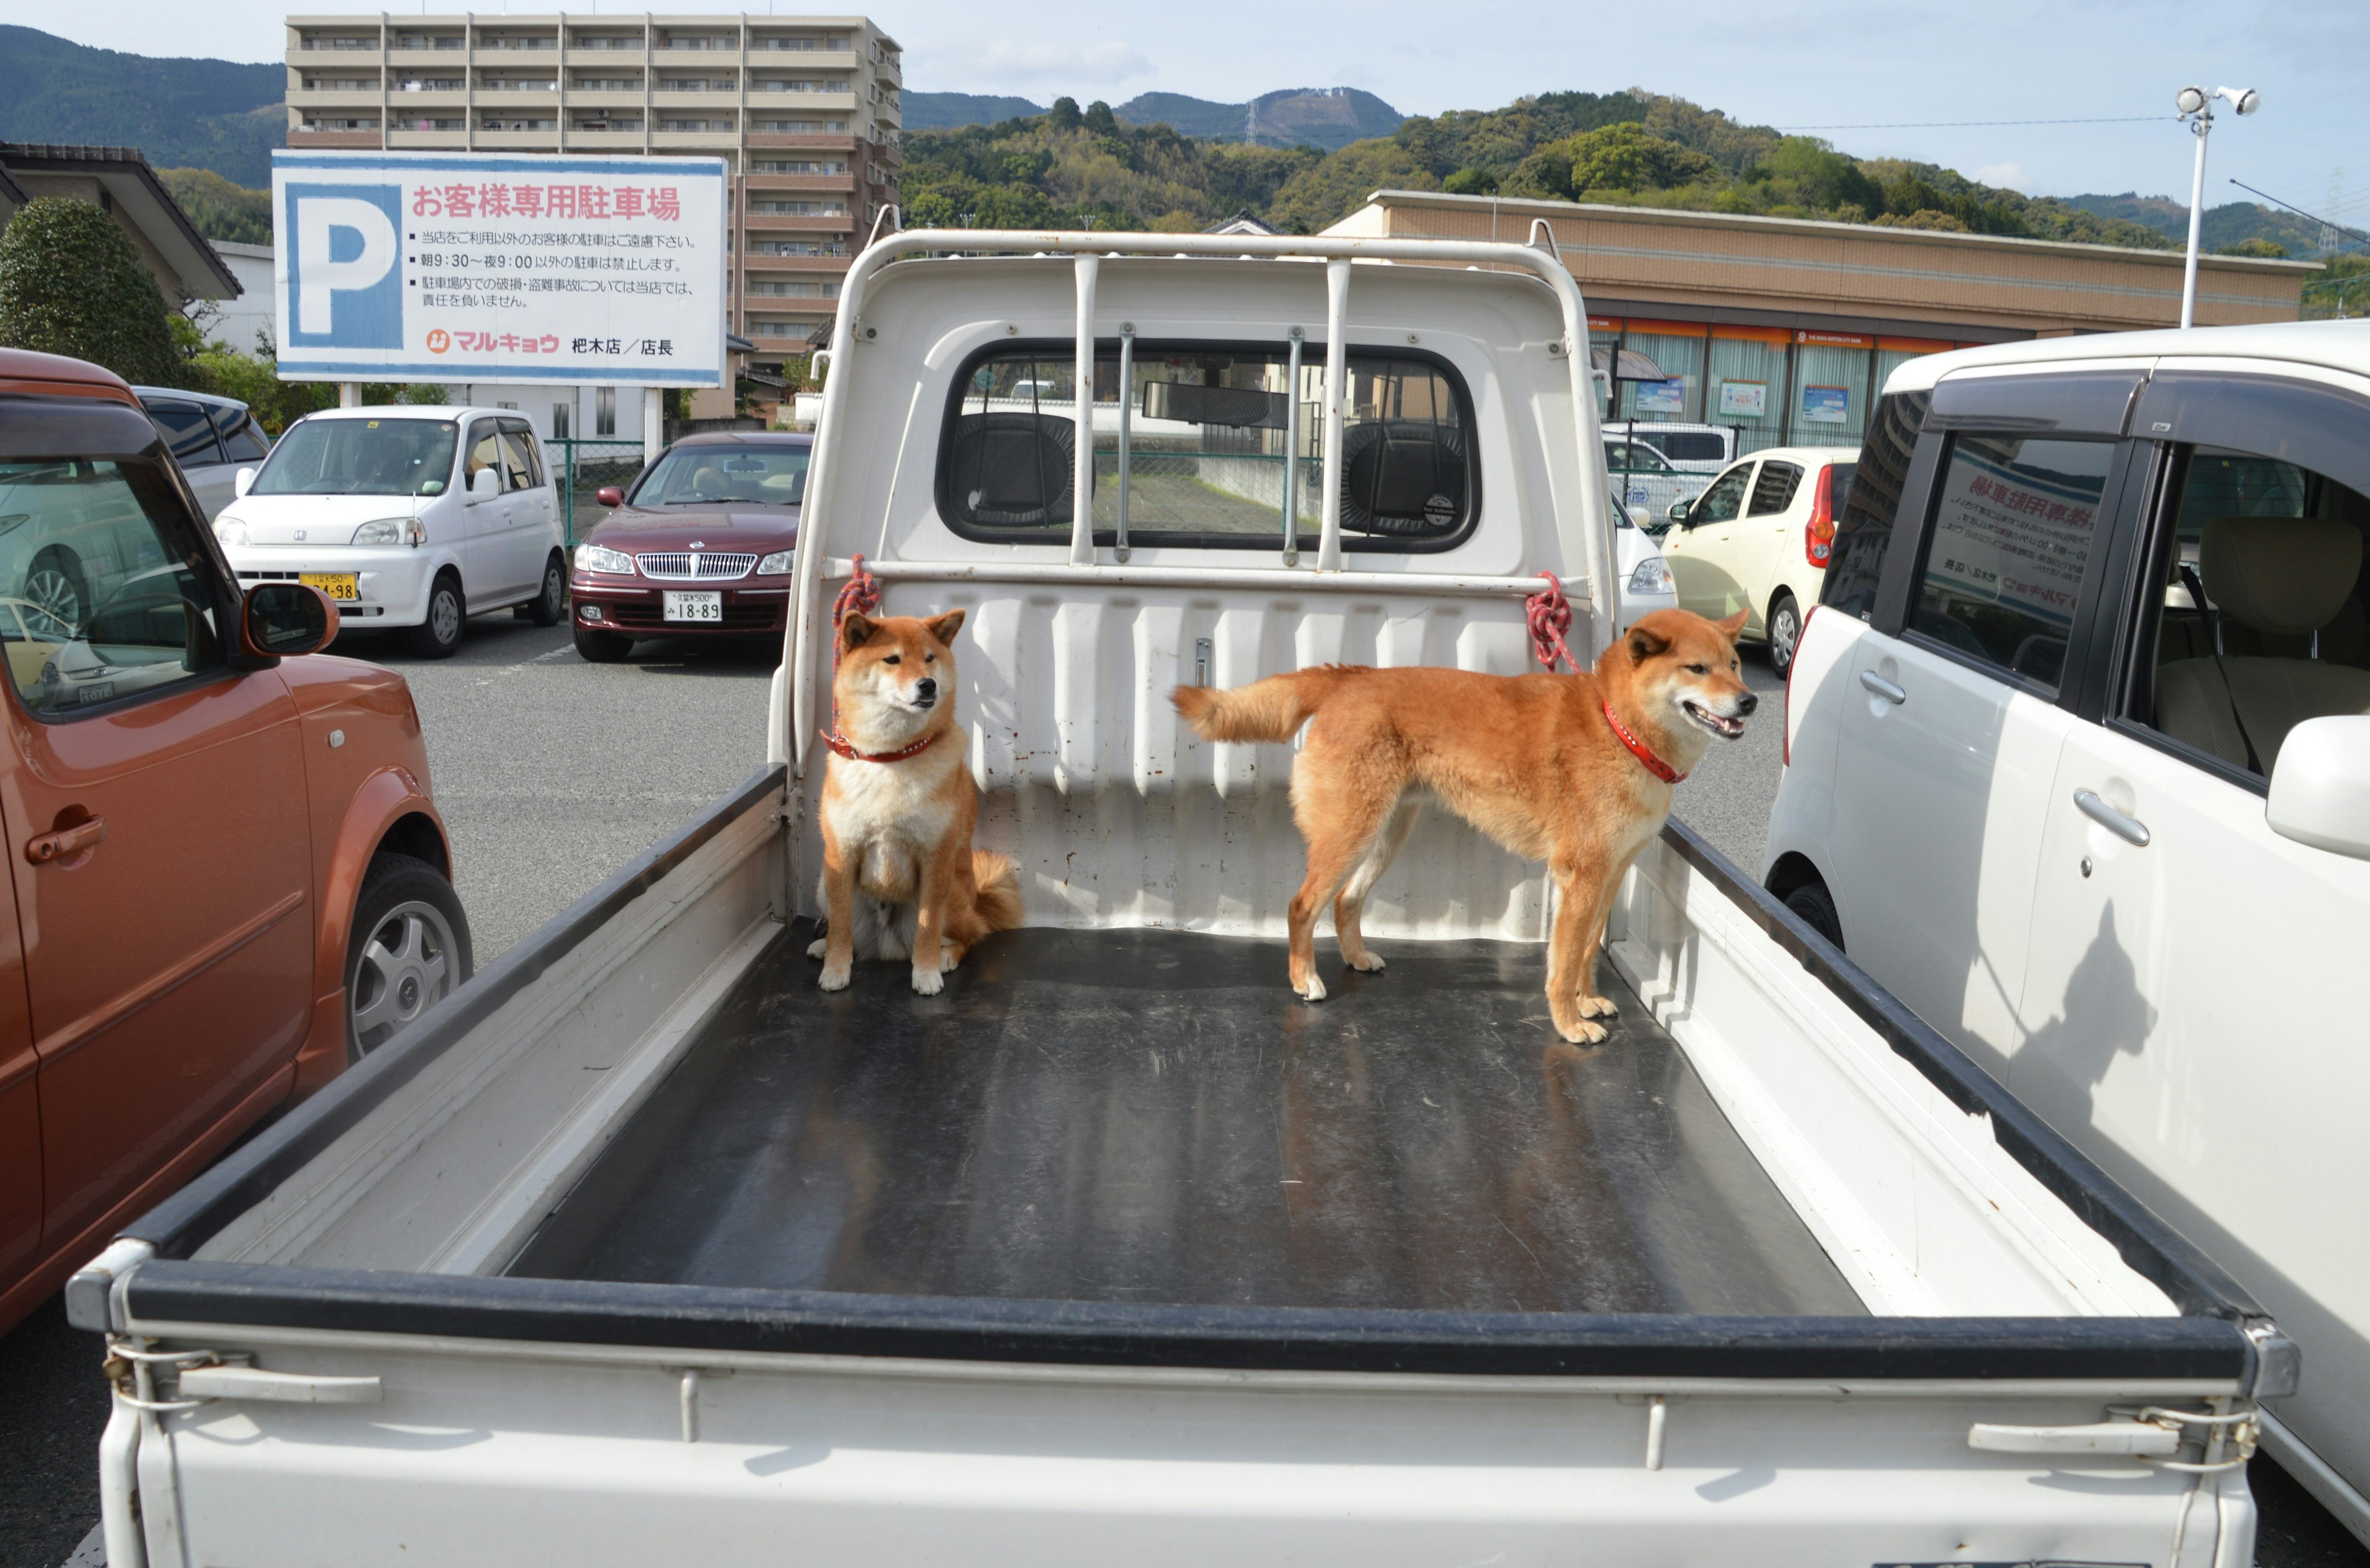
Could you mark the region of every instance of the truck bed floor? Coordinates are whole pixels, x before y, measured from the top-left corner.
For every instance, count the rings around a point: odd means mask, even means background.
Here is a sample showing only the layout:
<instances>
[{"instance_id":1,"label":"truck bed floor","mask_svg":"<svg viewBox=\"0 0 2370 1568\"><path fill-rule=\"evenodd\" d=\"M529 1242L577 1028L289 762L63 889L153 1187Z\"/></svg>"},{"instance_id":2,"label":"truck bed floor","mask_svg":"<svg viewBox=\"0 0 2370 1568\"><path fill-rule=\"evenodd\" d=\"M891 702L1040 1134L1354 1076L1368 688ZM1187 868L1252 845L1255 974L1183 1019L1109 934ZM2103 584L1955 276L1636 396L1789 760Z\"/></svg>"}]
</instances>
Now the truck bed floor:
<instances>
[{"instance_id":1,"label":"truck bed floor","mask_svg":"<svg viewBox=\"0 0 2370 1568\"><path fill-rule=\"evenodd\" d=\"M1386 974L1347 974L1329 942L1317 950L1331 1000L1310 1006L1287 990L1282 943L1155 930L1020 930L984 943L934 1000L913 994L904 964L859 964L849 990L822 994L801 921L761 958L718 1017L509 1268L520 1276L918 1295L1244 1305L1681 1313L1859 1313L1863 1307L1708 1095L1689 1062L1606 966L1604 990L1624 1008L1604 1046L1567 1046L1547 1023L1540 947L1487 941L1380 944Z\"/></svg>"}]
</instances>

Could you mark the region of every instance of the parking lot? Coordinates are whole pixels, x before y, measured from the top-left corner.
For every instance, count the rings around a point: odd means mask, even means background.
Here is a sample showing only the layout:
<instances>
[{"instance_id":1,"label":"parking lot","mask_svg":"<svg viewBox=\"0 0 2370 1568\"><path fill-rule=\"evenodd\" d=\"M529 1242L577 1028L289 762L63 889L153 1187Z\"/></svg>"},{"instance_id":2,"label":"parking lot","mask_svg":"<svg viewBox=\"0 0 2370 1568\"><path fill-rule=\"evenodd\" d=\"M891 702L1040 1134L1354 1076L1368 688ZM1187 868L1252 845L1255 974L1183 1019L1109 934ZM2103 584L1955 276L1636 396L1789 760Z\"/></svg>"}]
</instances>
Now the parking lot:
<instances>
[{"instance_id":1,"label":"parking lot","mask_svg":"<svg viewBox=\"0 0 2370 1568\"><path fill-rule=\"evenodd\" d=\"M454 839L457 887L469 912L480 967L595 886L627 859L721 795L763 761L765 700L775 649L720 643L646 643L629 663L596 667L576 657L565 628L541 629L502 614L473 622L460 655L442 663L411 658L385 638L350 636L336 649L399 668L411 684L428 739L436 796ZM68 1328L54 1300L0 1342L0 1568L45 1568L61 1562L91 1529L98 1513L95 1449L107 1408L97 1339ZM1755 655L1747 654L1747 680L1766 700L1743 739L1716 748L1678 794L1679 814L1748 873L1756 872L1781 760L1782 687ZM2370 1556L2286 1476L2260 1458L2249 1475L2264 1512L2256 1561L2272 1568L2359 1568Z\"/></svg>"}]
</instances>

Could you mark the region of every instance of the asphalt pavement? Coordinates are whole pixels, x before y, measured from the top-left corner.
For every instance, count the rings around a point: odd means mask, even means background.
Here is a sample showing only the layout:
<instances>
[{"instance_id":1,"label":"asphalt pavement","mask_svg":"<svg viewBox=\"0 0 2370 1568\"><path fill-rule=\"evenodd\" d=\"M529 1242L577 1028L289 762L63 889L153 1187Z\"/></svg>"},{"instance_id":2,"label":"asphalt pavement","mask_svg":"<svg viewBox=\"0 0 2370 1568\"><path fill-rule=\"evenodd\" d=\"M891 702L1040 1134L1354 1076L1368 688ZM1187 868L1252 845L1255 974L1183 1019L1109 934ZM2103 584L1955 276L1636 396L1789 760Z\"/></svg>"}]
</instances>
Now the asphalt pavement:
<instances>
[{"instance_id":1,"label":"asphalt pavement","mask_svg":"<svg viewBox=\"0 0 2370 1568\"><path fill-rule=\"evenodd\" d=\"M454 842L456 877L481 967L720 795L762 762L773 647L683 641L645 644L627 664L591 666L575 656L565 628L540 629L500 614L473 621L460 654L446 662L414 659L386 636L350 635L335 650L399 668L412 685L428 742L434 792ZM70 1329L54 1299L0 1341L0 1568L57 1568L90 1534L98 1514L95 1448L108 1411L96 1337ZM1781 767L1783 685L1749 652L1746 680L1766 700L1740 741L1716 744L1676 795L1676 813L1748 875L1756 876ZM2370 1553L2267 1458L2259 1456L2249 1472L2262 1514L2256 1562L2264 1568L2370 1568Z\"/></svg>"}]
</instances>

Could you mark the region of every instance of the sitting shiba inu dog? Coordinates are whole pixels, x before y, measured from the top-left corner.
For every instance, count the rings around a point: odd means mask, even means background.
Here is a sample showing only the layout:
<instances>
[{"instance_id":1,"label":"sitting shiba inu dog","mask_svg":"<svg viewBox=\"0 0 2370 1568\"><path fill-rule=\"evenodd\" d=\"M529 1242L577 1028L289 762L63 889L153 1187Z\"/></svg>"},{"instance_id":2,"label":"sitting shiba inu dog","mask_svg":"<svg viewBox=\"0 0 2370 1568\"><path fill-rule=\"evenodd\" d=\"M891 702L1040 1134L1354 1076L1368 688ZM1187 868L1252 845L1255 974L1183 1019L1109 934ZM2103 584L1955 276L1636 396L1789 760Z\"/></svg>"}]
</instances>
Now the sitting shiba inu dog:
<instances>
[{"instance_id":1,"label":"sitting shiba inu dog","mask_svg":"<svg viewBox=\"0 0 2370 1568\"><path fill-rule=\"evenodd\" d=\"M1628 867L1667 819L1674 785L1699 761L1712 738L1739 738L1758 701L1743 681L1734 646L1744 614L1716 623L1688 612L1669 609L1646 615L1597 659L1593 672L1503 677L1438 668L1323 667L1270 678L1238 689L1177 688L1174 705L1204 739L1283 742L1309 724L1291 780L1291 802L1306 846L1306 877L1288 907L1290 984L1306 1001L1322 1001L1327 990L1316 972L1312 933L1318 910L1330 900L1342 957L1352 969L1379 971L1385 964L1363 945L1360 926L1363 900L1406 841L1427 795L1516 854L1548 862L1559 889L1546 984L1554 1025L1566 1041L1596 1043L1606 1034L1593 1019L1616 1011L1610 1000L1592 994L1595 956L1615 893Z\"/></svg>"},{"instance_id":2,"label":"sitting shiba inu dog","mask_svg":"<svg viewBox=\"0 0 2370 1568\"><path fill-rule=\"evenodd\" d=\"M912 957L912 986L919 994L935 995L972 944L993 932L1018 927L1022 913L1015 870L1005 857L972 848L979 802L952 714L956 670L952 644L966 616L958 609L930 619L847 614L839 630L841 658L834 684L839 728L824 738L831 751L819 817L824 854L819 893L827 911L827 933L810 946L809 956L822 958L821 989L838 991L849 984L853 959Z\"/></svg>"}]
</instances>

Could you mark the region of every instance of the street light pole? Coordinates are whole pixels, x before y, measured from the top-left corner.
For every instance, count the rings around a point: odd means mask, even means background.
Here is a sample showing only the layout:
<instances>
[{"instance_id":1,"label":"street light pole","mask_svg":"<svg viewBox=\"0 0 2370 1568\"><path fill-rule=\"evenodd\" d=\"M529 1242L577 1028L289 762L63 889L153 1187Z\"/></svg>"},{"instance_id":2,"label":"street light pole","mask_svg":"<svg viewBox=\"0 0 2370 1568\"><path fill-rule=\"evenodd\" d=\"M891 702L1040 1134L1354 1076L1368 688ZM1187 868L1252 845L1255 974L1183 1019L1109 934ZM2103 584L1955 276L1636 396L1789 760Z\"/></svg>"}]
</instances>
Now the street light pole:
<instances>
[{"instance_id":1,"label":"street light pole","mask_svg":"<svg viewBox=\"0 0 2370 1568\"><path fill-rule=\"evenodd\" d=\"M2214 122L2213 99L2225 99L2243 117L2260 109L2260 96L2255 90L2219 86L2210 96L2198 86L2182 88L2176 96L2176 107L2195 137L2195 153L2180 325L2184 329L2192 327L2201 244L2203 185L2207 146Z\"/></svg>"},{"instance_id":2,"label":"street light pole","mask_svg":"<svg viewBox=\"0 0 2370 1568\"><path fill-rule=\"evenodd\" d=\"M2213 117L2209 100L2192 119L2190 127L2195 141L2195 151L2183 284L2179 324L2183 330L2192 327L2201 240L2203 182Z\"/></svg>"}]
</instances>

